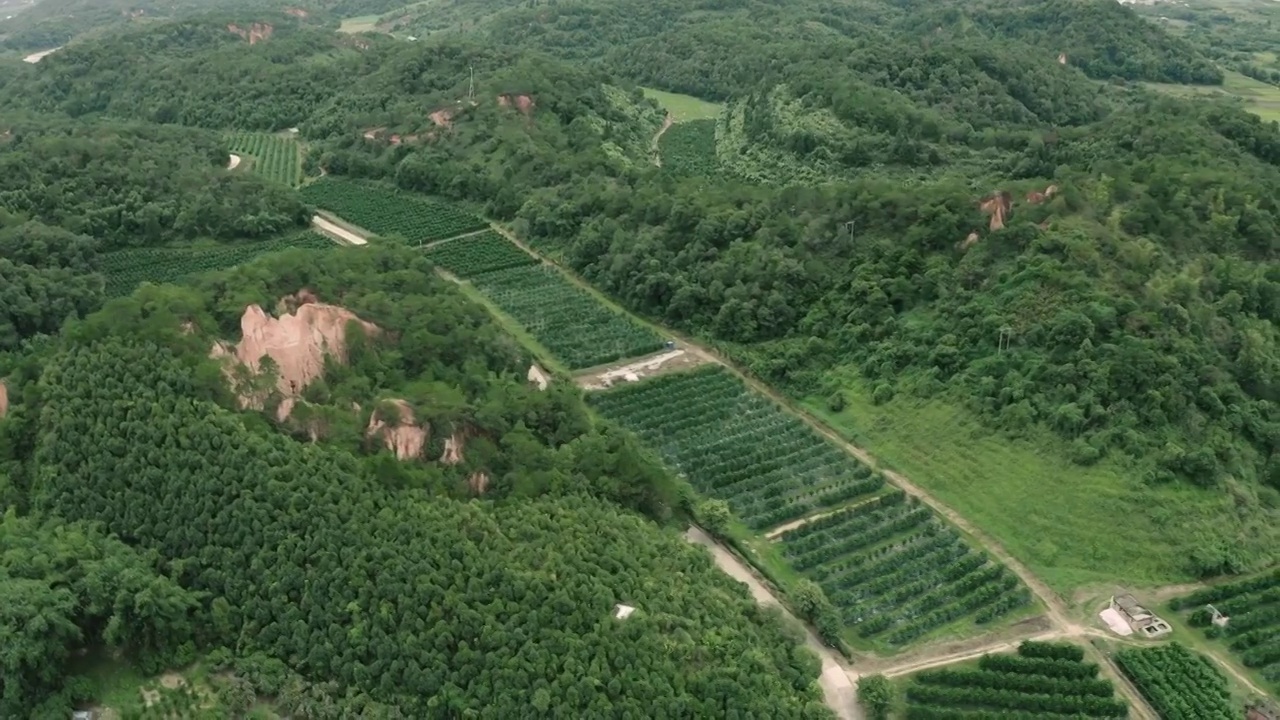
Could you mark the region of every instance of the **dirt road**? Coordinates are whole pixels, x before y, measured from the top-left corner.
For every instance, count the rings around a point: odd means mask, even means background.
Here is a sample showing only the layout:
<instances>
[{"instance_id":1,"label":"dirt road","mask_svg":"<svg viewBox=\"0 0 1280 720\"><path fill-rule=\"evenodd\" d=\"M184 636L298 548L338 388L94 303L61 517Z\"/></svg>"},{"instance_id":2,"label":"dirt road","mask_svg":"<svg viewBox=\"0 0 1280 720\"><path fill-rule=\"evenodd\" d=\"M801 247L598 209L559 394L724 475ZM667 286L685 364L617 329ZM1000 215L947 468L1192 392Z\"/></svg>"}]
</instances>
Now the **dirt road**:
<instances>
[{"instance_id":1,"label":"dirt road","mask_svg":"<svg viewBox=\"0 0 1280 720\"><path fill-rule=\"evenodd\" d=\"M367 240L359 235L328 220L318 215L312 217L311 222L313 227L318 231L335 239L346 244L358 246L362 246L367 244Z\"/></svg>"},{"instance_id":2,"label":"dirt road","mask_svg":"<svg viewBox=\"0 0 1280 720\"><path fill-rule=\"evenodd\" d=\"M709 548L717 565L723 572L747 585L752 595L759 604L777 607L787 619L804 628L806 646L818 655L823 665L819 681L823 691L825 702L840 720L862 720L862 714L855 697L855 674L843 664L833 651L824 644L809 627L793 617L789 611L738 557L722 546L698 526L691 526L685 535L687 541Z\"/></svg>"},{"instance_id":3,"label":"dirt road","mask_svg":"<svg viewBox=\"0 0 1280 720\"><path fill-rule=\"evenodd\" d=\"M661 168L660 139L665 133L675 122L673 115L668 111L664 118L663 124L652 140L651 149L654 165Z\"/></svg>"}]
</instances>

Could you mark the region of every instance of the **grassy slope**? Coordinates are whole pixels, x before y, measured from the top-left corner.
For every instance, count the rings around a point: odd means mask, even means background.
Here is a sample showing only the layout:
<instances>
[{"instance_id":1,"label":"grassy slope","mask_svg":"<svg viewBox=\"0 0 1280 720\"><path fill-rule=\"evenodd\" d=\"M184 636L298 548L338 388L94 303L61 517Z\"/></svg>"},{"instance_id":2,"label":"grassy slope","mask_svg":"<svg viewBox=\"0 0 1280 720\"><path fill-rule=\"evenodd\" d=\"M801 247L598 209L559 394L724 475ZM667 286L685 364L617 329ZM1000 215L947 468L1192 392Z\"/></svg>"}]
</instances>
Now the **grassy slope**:
<instances>
[{"instance_id":1,"label":"grassy slope","mask_svg":"<svg viewBox=\"0 0 1280 720\"><path fill-rule=\"evenodd\" d=\"M1280 121L1280 88L1253 79L1233 71L1226 71L1223 88L1154 83L1147 83L1147 86L1163 92L1183 97L1199 95L1224 95L1238 98L1243 102L1245 109L1257 115L1265 121Z\"/></svg>"},{"instance_id":2,"label":"grassy slope","mask_svg":"<svg viewBox=\"0 0 1280 720\"><path fill-rule=\"evenodd\" d=\"M1030 440L1014 440L986 429L969 412L943 402L901 396L879 407L871 403L871 388L852 369L839 374L849 403L845 411L831 414L822 398L805 398L802 403L834 428L864 445L879 458L902 472L997 539L1061 594L1080 585L1105 582L1152 586L1188 580L1185 568L1200 531L1225 533L1260 548L1280 541L1280 528L1234 527L1231 495L1223 491L1201 491L1183 486L1149 487L1142 483L1138 472L1108 463L1083 468L1068 462L1062 442L1046 435Z\"/></svg>"},{"instance_id":3,"label":"grassy slope","mask_svg":"<svg viewBox=\"0 0 1280 720\"><path fill-rule=\"evenodd\" d=\"M671 113L676 122L706 119L717 119L723 106L716 103L707 102L691 96L665 92L649 88L642 88L646 96L655 100L664 108Z\"/></svg>"}]
</instances>

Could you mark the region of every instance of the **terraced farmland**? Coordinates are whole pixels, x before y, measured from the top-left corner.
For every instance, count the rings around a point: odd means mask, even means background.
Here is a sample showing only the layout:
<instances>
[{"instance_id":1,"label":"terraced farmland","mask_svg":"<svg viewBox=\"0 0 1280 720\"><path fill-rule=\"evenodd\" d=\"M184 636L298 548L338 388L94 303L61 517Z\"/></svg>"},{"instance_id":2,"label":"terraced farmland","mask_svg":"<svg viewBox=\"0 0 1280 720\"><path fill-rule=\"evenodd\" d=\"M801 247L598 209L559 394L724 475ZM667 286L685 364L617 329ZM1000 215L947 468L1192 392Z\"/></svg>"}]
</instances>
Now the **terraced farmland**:
<instances>
[{"instance_id":1,"label":"terraced farmland","mask_svg":"<svg viewBox=\"0 0 1280 720\"><path fill-rule=\"evenodd\" d=\"M389 185L338 178L330 176L304 186L300 194L306 202L336 214L345 220L378 235L399 234L413 245L444 239L486 228L489 224L479 217L450 204L401 191Z\"/></svg>"},{"instance_id":2,"label":"terraced farmland","mask_svg":"<svg viewBox=\"0 0 1280 720\"><path fill-rule=\"evenodd\" d=\"M841 613L845 625L865 638L879 638L892 645L906 644L939 627L967 617L978 623L988 622L1030 602L1030 594L1007 569L975 551L928 509L898 490L886 490L883 478L720 367L673 374L593 394L589 399L602 414L633 430L705 495L726 500L737 517L757 532L831 507L849 506L780 535L782 555L794 569L818 582Z\"/></svg>"},{"instance_id":3,"label":"terraced farmland","mask_svg":"<svg viewBox=\"0 0 1280 720\"><path fill-rule=\"evenodd\" d=\"M679 175L686 176L712 177L718 173L718 162L715 150L715 141L716 121L712 119L678 123L669 128L662 136L659 147L663 170Z\"/></svg>"},{"instance_id":4,"label":"terraced farmland","mask_svg":"<svg viewBox=\"0 0 1280 720\"><path fill-rule=\"evenodd\" d=\"M291 187L297 187L301 178L301 164L300 149L298 143L294 138L264 133L238 132L231 136L230 141L232 153L251 158L251 172Z\"/></svg>"},{"instance_id":5,"label":"terraced farmland","mask_svg":"<svg viewBox=\"0 0 1280 720\"><path fill-rule=\"evenodd\" d=\"M290 248L306 248L329 249L337 247L330 239L310 231L264 241L202 247L144 248L129 249L106 254L101 257L101 270L106 280L106 294L111 297L127 295L143 282L160 283L174 283L202 273L226 269L249 261L261 255Z\"/></svg>"},{"instance_id":6,"label":"terraced farmland","mask_svg":"<svg viewBox=\"0 0 1280 720\"><path fill-rule=\"evenodd\" d=\"M949 720L965 718L1017 718L1021 720L1072 718L1128 718L1128 705L1116 698L1110 681L1098 678L1098 665L1083 662L1083 649L1069 644L1036 643L1028 641L1020 646L1017 654L984 655L974 667L931 670L914 675L906 688L906 719L911 720Z\"/></svg>"},{"instance_id":7,"label":"terraced farmland","mask_svg":"<svg viewBox=\"0 0 1280 720\"><path fill-rule=\"evenodd\" d=\"M1173 608L1191 611L1187 619L1191 625L1201 628L1209 638L1221 638L1245 666L1255 669L1270 683L1280 686L1280 569L1275 569L1261 575L1239 581L1210 587L1174 601ZM1207 607L1210 603L1229 619L1224 627L1213 626L1211 614Z\"/></svg>"},{"instance_id":8,"label":"terraced farmland","mask_svg":"<svg viewBox=\"0 0 1280 720\"><path fill-rule=\"evenodd\" d=\"M495 230L487 230L476 235L463 237L441 243L428 248L425 253L433 263L459 277L470 278L485 272L535 264L539 261L515 245Z\"/></svg>"},{"instance_id":9,"label":"terraced farmland","mask_svg":"<svg viewBox=\"0 0 1280 720\"><path fill-rule=\"evenodd\" d=\"M470 278L474 285L528 331L540 343L572 369L585 368L623 358L642 355L661 349L665 341L661 336L625 315L611 310L586 291L572 284L557 270L545 265L531 265L481 273Z\"/></svg>"},{"instance_id":10,"label":"terraced farmland","mask_svg":"<svg viewBox=\"0 0 1280 720\"><path fill-rule=\"evenodd\" d=\"M1176 643L1149 648L1120 650L1115 657L1121 668L1134 682L1163 720L1234 720L1242 716L1242 709L1233 705L1225 676L1208 659Z\"/></svg>"}]
</instances>

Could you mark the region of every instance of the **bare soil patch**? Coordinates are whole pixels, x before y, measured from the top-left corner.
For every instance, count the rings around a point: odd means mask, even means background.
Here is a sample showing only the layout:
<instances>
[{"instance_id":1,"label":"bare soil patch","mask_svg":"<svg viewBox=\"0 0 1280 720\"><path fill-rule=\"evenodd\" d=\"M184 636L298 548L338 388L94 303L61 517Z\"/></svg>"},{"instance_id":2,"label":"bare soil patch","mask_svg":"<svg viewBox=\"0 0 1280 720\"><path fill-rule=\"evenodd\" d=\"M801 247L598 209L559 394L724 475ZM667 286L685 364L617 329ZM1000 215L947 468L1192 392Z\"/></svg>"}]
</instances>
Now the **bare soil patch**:
<instances>
[{"instance_id":1,"label":"bare soil patch","mask_svg":"<svg viewBox=\"0 0 1280 720\"><path fill-rule=\"evenodd\" d=\"M161 675L159 682L165 688L171 690L176 690L186 685L187 681L182 675L172 672Z\"/></svg>"},{"instance_id":2,"label":"bare soil patch","mask_svg":"<svg viewBox=\"0 0 1280 720\"><path fill-rule=\"evenodd\" d=\"M274 28L271 24L255 22L249 25L247 29L233 23L227 25L227 30L247 40L251 46L268 40L274 32Z\"/></svg>"},{"instance_id":3,"label":"bare soil patch","mask_svg":"<svg viewBox=\"0 0 1280 720\"><path fill-rule=\"evenodd\" d=\"M364 237L321 216L317 215L312 217L312 226L318 231L345 244L359 246L367 245L367 241Z\"/></svg>"},{"instance_id":4,"label":"bare soil patch","mask_svg":"<svg viewBox=\"0 0 1280 720\"><path fill-rule=\"evenodd\" d=\"M9 405L7 386L4 380L0 380L0 419L6 416Z\"/></svg>"},{"instance_id":5,"label":"bare soil patch","mask_svg":"<svg viewBox=\"0 0 1280 720\"><path fill-rule=\"evenodd\" d=\"M539 390L546 390L550 382L550 377L540 366L535 363L530 366L527 375L527 381L537 386ZM3 411L0 409L0 417L3 417Z\"/></svg>"},{"instance_id":6,"label":"bare soil patch","mask_svg":"<svg viewBox=\"0 0 1280 720\"><path fill-rule=\"evenodd\" d=\"M575 377L575 382L581 387L587 390L602 390L620 383L635 382L646 378L693 368L714 361L710 357L692 346L661 351L639 359L628 359L613 364L586 370Z\"/></svg>"},{"instance_id":7,"label":"bare soil patch","mask_svg":"<svg viewBox=\"0 0 1280 720\"><path fill-rule=\"evenodd\" d=\"M32 64L38 63L45 57L61 49L61 46L34 53L23 58L24 62Z\"/></svg>"}]
</instances>

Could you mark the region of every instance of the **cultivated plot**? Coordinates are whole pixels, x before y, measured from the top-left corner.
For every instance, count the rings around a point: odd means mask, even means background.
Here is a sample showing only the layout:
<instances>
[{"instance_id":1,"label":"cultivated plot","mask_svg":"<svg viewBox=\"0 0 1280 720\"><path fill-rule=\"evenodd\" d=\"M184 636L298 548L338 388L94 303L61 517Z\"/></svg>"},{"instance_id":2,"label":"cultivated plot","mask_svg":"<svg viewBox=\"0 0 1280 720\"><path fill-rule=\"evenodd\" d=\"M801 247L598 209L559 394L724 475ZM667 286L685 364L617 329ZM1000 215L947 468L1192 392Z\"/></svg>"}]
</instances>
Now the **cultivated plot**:
<instances>
[{"instance_id":1,"label":"cultivated plot","mask_svg":"<svg viewBox=\"0 0 1280 720\"><path fill-rule=\"evenodd\" d=\"M377 235L401 234L409 243L418 244L448 238L486 228L489 224L479 217L448 203L434 200L404 192L388 185L337 178L329 176L302 187L301 196L307 202L334 213L343 219Z\"/></svg>"},{"instance_id":2,"label":"cultivated plot","mask_svg":"<svg viewBox=\"0 0 1280 720\"><path fill-rule=\"evenodd\" d=\"M874 500L824 517L780 536L783 555L792 566L818 583L842 615L843 623L863 638L881 638L890 645L903 645L964 617L978 624L987 623L1031 602L1030 594L1011 571L968 546L955 531L938 520L926 506L896 490Z\"/></svg>"},{"instance_id":3,"label":"cultivated plot","mask_svg":"<svg viewBox=\"0 0 1280 720\"><path fill-rule=\"evenodd\" d=\"M232 135L230 141L232 152L251 159L250 171L267 179L295 188L301 180L301 159L299 145L294 138L264 133L240 132Z\"/></svg>"},{"instance_id":4,"label":"cultivated plot","mask_svg":"<svg viewBox=\"0 0 1280 720\"><path fill-rule=\"evenodd\" d=\"M1245 666L1255 670L1270 683L1280 684L1280 568L1255 577L1211 587L1176 600L1171 604L1176 610L1188 611L1187 622L1193 626L1201 628L1208 638L1220 638Z\"/></svg>"},{"instance_id":5,"label":"cultivated plot","mask_svg":"<svg viewBox=\"0 0 1280 720\"><path fill-rule=\"evenodd\" d=\"M1116 655L1116 661L1164 720L1236 720L1242 716L1241 708L1233 705L1225 677L1208 659L1176 643L1149 648L1120 650Z\"/></svg>"},{"instance_id":6,"label":"cultivated plot","mask_svg":"<svg viewBox=\"0 0 1280 720\"><path fill-rule=\"evenodd\" d=\"M1039 718L1128 718L1128 705L1115 697L1112 682L1098 677L1099 666L1083 661L1083 648L1068 644L1040 643L1028 641L1019 647L1017 654L996 654L983 656L974 667L929 670L912 676L906 687L906 717L915 720L1004 717L1032 720Z\"/></svg>"},{"instance_id":7,"label":"cultivated plot","mask_svg":"<svg viewBox=\"0 0 1280 720\"><path fill-rule=\"evenodd\" d=\"M106 280L106 294L112 297L127 295L143 282L160 283L176 283L202 273L228 269L269 253L292 248L331 249L337 247L332 240L313 232L305 232L258 242L245 242L236 244L186 247L137 248L108 253L102 256L100 268Z\"/></svg>"},{"instance_id":8,"label":"cultivated plot","mask_svg":"<svg viewBox=\"0 0 1280 720\"><path fill-rule=\"evenodd\" d=\"M655 448L701 492L727 501L736 515L751 528L761 530L882 490L884 478L825 440L797 418L781 411L774 403L748 389L740 380L721 368L709 368L669 375L595 394L590 399L603 415L624 424Z\"/></svg>"},{"instance_id":9,"label":"cultivated plot","mask_svg":"<svg viewBox=\"0 0 1280 720\"><path fill-rule=\"evenodd\" d=\"M643 355L660 349L666 343L661 336L622 313L613 311L585 290L571 283L558 271L546 265L531 265L481 273L470 278L476 287L529 332L534 338L571 369L585 368L623 358Z\"/></svg>"},{"instance_id":10,"label":"cultivated plot","mask_svg":"<svg viewBox=\"0 0 1280 720\"><path fill-rule=\"evenodd\" d=\"M831 508L847 506L778 535L781 554L791 567L819 583L840 612L845 626L862 637L902 645L958 620L986 623L1030 602L1030 594L1010 571L975 551L928 509L898 490L887 490L883 478L722 368L716 367L669 375L593 394L589 400L603 414L634 431L703 494L725 500L746 526L759 531Z\"/></svg>"},{"instance_id":11,"label":"cultivated plot","mask_svg":"<svg viewBox=\"0 0 1280 720\"><path fill-rule=\"evenodd\" d=\"M450 240L427 248L425 254L432 263L459 277L471 278L481 273L521 266L537 264L537 259L512 243L498 232L488 230L479 233Z\"/></svg>"},{"instance_id":12,"label":"cultivated plot","mask_svg":"<svg viewBox=\"0 0 1280 720\"><path fill-rule=\"evenodd\" d=\"M713 177L717 174L719 167L715 149L715 120L700 120L673 125L663 134L659 146L664 171L683 176Z\"/></svg>"}]
</instances>

